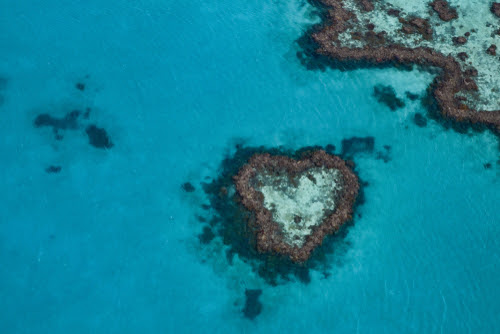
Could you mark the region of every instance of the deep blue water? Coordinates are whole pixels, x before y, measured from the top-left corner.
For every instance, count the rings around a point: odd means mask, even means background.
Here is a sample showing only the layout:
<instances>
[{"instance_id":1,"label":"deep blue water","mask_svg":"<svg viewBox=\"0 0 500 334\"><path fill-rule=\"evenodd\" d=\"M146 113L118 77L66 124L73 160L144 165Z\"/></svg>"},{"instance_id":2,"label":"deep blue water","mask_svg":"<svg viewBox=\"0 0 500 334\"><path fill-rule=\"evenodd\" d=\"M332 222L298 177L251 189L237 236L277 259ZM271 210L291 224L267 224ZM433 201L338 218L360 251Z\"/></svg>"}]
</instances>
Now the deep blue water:
<instances>
[{"instance_id":1,"label":"deep blue water","mask_svg":"<svg viewBox=\"0 0 500 334\"><path fill-rule=\"evenodd\" d=\"M500 301L500 240L498 141L491 133L459 134L431 121L422 129L413 123L414 112L426 113L418 101L404 100L407 106L393 113L372 96L374 84L391 84L401 98L407 90L422 95L433 77L427 72L381 69L309 71L298 62L296 40L317 19L311 7L301 0L163 1L60 1L0 0L0 148L2 167L0 178L0 333L163 333L308 332L365 333L499 333ZM217 177L219 163L238 143L295 148L311 145L339 144L343 138L373 136L377 152L390 144L392 160L385 162L372 154L359 154L355 159L360 177L370 184L365 189L366 200L346 238L349 246L341 256L332 255L331 275L324 280L321 273L313 270L310 284L292 281L272 288L242 264L227 265L219 248L200 245L197 236L203 227L194 217L203 213L199 206L207 201L199 185L207 177ZM44 112L59 118L73 109L91 109L88 121L82 118L77 130L62 130L63 140L57 140L49 127L34 128L34 119ZM262 288L262 313L253 321L242 317L245 288ZM84 128L90 123L106 130L115 146L105 150L90 146ZM182 191L181 184L188 181L197 188L192 194ZM46 173L46 167L61 166L60 173ZM83 91L74 88L78 81L86 86Z\"/></svg>"}]
</instances>

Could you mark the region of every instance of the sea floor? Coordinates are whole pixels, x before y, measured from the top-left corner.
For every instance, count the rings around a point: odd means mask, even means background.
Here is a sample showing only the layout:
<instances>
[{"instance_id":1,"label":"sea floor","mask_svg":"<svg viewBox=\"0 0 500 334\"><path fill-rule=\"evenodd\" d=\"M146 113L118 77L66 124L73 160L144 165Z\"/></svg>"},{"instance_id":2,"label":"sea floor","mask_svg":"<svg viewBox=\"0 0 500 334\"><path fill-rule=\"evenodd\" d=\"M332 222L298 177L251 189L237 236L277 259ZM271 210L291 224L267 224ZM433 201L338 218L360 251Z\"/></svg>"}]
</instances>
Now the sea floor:
<instances>
[{"instance_id":1,"label":"sea floor","mask_svg":"<svg viewBox=\"0 0 500 334\"><path fill-rule=\"evenodd\" d=\"M298 0L169 1L145 0L123 3L108 1L1 1L0 8L0 119L2 167L0 190L0 332L5 333L183 333L324 332L347 333L498 333L500 256L500 190L499 141L491 132L460 134L428 118L425 126L415 124L415 114L427 114L420 100L433 77L432 73L391 69L307 70L295 55L301 50L296 41L319 17L308 3ZM198 216L209 218L213 210L201 207L209 202L200 184L218 176L221 161L234 153L236 145L295 148L332 144L340 150L342 139L373 136L376 147L353 154L358 174L368 185L364 187L365 202L356 209L355 219L342 241L342 250L328 255L329 273L312 270L309 284L295 279L272 287L242 261L227 262L219 235L207 246L198 237L204 226ZM391 85L405 106L393 111L373 96L375 85ZM245 289L261 289L260 311L252 320L245 316ZM73 110L81 111L75 122L60 122L55 133L52 126L35 127L34 120L42 113L62 120ZM113 145L107 149L90 145L87 129L91 124L105 131ZM196 188L191 193L181 186L188 181ZM407 91L420 96L414 101L405 96Z\"/></svg>"}]
</instances>

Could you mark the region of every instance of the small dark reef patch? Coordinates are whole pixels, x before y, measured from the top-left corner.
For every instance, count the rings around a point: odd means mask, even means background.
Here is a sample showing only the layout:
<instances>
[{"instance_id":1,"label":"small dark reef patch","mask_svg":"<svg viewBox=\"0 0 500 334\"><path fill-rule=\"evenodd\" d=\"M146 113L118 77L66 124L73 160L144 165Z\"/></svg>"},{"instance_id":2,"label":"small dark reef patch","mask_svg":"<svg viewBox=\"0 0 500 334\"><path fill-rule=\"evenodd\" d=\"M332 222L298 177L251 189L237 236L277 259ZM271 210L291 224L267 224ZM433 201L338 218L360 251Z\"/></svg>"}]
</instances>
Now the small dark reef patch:
<instances>
[{"instance_id":1,"label":"small dark reef patch","mask_svg":"<svg viewBox=\"0 0 500 334\"><path fill-rule=\"evenodd\" d=\"M52 127L55 139L59 140L63 139L59 132L61 130L74 130L78 128L78 119L81 115L81 111L77 110L72 110L60 118L54 117L48 114L44 113L40 114L35 118L34 122L34 126L38 128L43 127Z\"/></svg>"},{"instance_id":2,"label":"small dark reef patch","mask_svg":"<svg viewBox=\"0 0 500 334\"><path fill-rule=\"evenodd\" d=\"M421 113L417 112L414 115L413 120L415 124L419 127L423 127L427 126L427 120L425 116Z\"/></svg>"},{"instance_id":3,"label":"small dark reef patch","mask_svg":"<svg viewBox=\"0 0 500 334\"><path fill-rule=\"evenodd\" d=\"M85 89L85 85L86 84L79 82L75 84L75 88L81 91L84 91Z\"/></svg>"},{"instance_id":4,"label":"small dark reef patch","mask_svg":"<svg viewBox=\"0 0 500 334\"><path fill-rule=\"evenodd\" d=\"M59 173L63 167L59 166L52 165L48 167L45 170L46 172L50 174Z\"/></svg>"},{"instance_id":5,"label":"small dark reef patch","mask_svg":"<svg viewBox=\"0 0 500 334\"><path fill-rule=\"evenodd\" d=\"M262 294L262 290L260 289L246 289L245 294L246 299L245 301L245 305L242 311L244 316L249 319L252 320L254 319L261 313L262 309L262 304L259 300L260 295Z\"/></svg>"},{"instance_id":6,"label":"small dark reef patch","mask_svg":"<svg viewBox=\"0 0 500 334\"><path fill-rule=\"evenodd\" d=\"M109 148L113 147L113 144L110 139L105 129L97 127L96 125L92 124L85 129L89 139L89 144L97 148L106 149L104 148Z\"/></svg>"},{"instance_id":7,"label":"small dark reef patch","mask_svg":"<svg viewBox=\"0 0 500 334\"><path fill-rule=\"evenodd\" d=\"M397 97L396 93L393 87L389 86L381 85L375 85L374 88L373 95L377 100L378 102L383 104L390 108L391 112L401 108L405 106L405 102L401 99Z\"/></svg>"},{"instance_id":8,"label":"small dark reef patch","mask_svg":"<svg viewBox=\"0 0 500 334\"><path fill-rule=\"evenodd\" d=\"M182 190L186 192L193 192L195 191L195 187L189 182L186 182L181 185Z\"/></svg>"}]
</instances>

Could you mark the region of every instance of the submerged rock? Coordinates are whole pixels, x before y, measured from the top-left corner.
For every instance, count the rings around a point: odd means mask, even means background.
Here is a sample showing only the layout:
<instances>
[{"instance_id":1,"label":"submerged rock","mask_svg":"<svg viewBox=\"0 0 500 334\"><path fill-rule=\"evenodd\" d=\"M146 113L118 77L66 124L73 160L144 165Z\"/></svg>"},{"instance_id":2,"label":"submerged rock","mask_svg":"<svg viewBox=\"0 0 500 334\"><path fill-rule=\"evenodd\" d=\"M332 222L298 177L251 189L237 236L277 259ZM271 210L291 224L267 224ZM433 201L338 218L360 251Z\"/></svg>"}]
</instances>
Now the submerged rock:
<instances>
[{"instance_id":1,"label":"submerged rock","mask_svg":"<svg viewBox=\"0 0 500 334\"><path fill-rule=\"evenodd\" d=\"M461 36L457 37L453 37L452 40L455 46L456 45L465 45L463 44L467 43L467 38L464 36Z\"/></svg>"},{"instance_id":2,"label":"submerged rock","mask_svg":"<svg viewBox=\"0 0 500 334\"><path fill-rule=\"evenodd\" d=\"M89 140L89 144L97 148L101 148L101 149L114 147L113 146L113 144L108 136L106 131L102 128L98 128L96 125L92 124L87 127L86 130Z\"/></svg>"},{"instance_id":3,"label":"submerged rock","mask_svg":"<svg viewBox=\"0 0 500 334\"><path fill-rule=\"evenodd\" d=\"M469 58L468 54L465 52L461 52L457 54L457 56L460 60L465 61Z\"/></svg>"},{"instance_id":4,"label":"submerged rock","mask_svg":"<svg viewBox=\"0 0 500 334\"><path fill-rule=\"evenodd\" d=\"M84 91L85 89L85 85L86 84L79 82L75 84L75 88L81 91Z\"/></svg>"},{"instance_id":5,"label":"submerged rock","mask_svg":"<svg viewBox=\"0 0 500 334\"><path fill-rule=\"evenodd\" d=\"M392 111L394 111L405 106L404 101L397 97L396 93L393 87L389 86L381 85L375 85L374 88L373 94L379 103L385 104Z\"/></svg>"},{"instance_id":6,"label":"submerged rock","mask_svg":"<svg viewBox=\"0 0 500 334\"><path fill-rule=\"evenodd\" d=\"M63 130L68 129L76 129L78 126L78 119L82 112L78 110L74 110L67 113L64 117L60 118L54 117L46 113L40 114L35 118L34 123L34 127L52 127L55 131L61 129Z\"/></svg>"},{"instance_id":7,"label":"submerged rock","mask_svg":"<svg viewBox=\"0 0 500 334\"><path fill-rule=\"evenodd\" d=\"M495 15L500 18L500 3L494 2L491 7L491 12Z\"/></svg>"},{"instance_id":8,"label":"submerged rock","mask_svg":"<svg viewBox=\"0 0 500 334\"><path fill-rule=\"evenodd\" d=\"M427 120L423 114L416 112L413 119L415 124L419 127L423 127L427 126Z\"/></svg>"},{"instance_id":9,"label":"submerged rock","mask_svg":"<svg viewBox=\"0 0 500 334\"><path fill-rule=\"evenodd\" d=\"M489 55L496 56L496 54L497 46L493 44L487 49L486 53L487 52Z\"/></svg>"},{"instance_id":10,"label":"submerged rock","mask_svg":"<svg viewBox=\"0 0 500 334\"><path fill-rule=\"evenodd\" d=\"M199 239L202 244L207 244L211 242L214 239L215 235L210 227L206 226L203 229L202 233L198 236Z\"/></svg>"},{"instance_id":11,"label":"submerged rock","mask_svg":"<svg viewBox=\"0 0 500 334\"><path fill-rule=\"evenodd\" d=\"M406 97L412 101L416 101L419 97L419 95L418 94L407 91L408 92L405 92Z\"/></svg>"},{"instance_id":12,"label":"submerged rock","mask_svg":"<svg viewBox=\"0 0 500 334\"><path fill-rule=\"evenodd\" d=\"M48 173L51 174L58 173L60 172L62 168L61 166L56 166L52 165L48 167L44 170Z\"/></svg>"},{"instance_id":13,"label":"submerged rock","mask_svg":"<svg viewBox=\"0 0 500 334\"><path fill-rule=\"evenodd\" d=\"M189 192L193 192L195 191L195 187L189 182L184 182L186 183L183 183L181 187L184 191Z\"/></svg>"},{"instance_id":14,"label":"submerged rock","mask_svg":"<svg viewBox=\"0 0 500 334\"><path fill-rule=\"evenodd\" d=\"M446 0L436 0L428 4L433 8L433 9L436 13L437 12L441 20L447 22L452 20L458 18L458 14L455 8L452 8Z\"/></svg>"},{"instance_id":15,"label":"submerged rock","mask_svg":"<svg viewBox=\"0 0 500 334\"><path fill-rule=\"evenodd\" d=\"M366 12L369 12L375 9L373 2L372 4L372 0L357 0L357 1L360 5L361 9Z\"/></svg>"},{"instance_id":16,"label":"submerged rock","mask_svg":"<svg viewBox=\"0 0 500 334\"><path fill-rule=\"evenodd\" d=\"M365 137L353 137L342 140L341 145L341 155L345 158L351 158L355 155L361 153L371 153L374 151L375 143L375 138L372 136Z\"/></svg>"},{"instance_id":17,"label":"submerged rock","mask_svg":"<svg viewBox=\"0 0 500 334\"><path fill-rule=\"evenodd\" d=\"M255 319L262 311L262 304L259 300L260 296L262 293L262 289L246 289L245 294L246 299L245 301L245 305L242 311L245 317L251 320Z\"/></svg>"},{"instance_id":18,"label":"submerged rock","mask_svg":"<svg viewBox=\"0 0 500 334\"><path fill-rule=\"evenodd\" d=\"M407 20L400 18L399 20L402 25L401 31L406 34L419 34L426 40L432 40L433 36L433 31L430 25L429 20L418 17L412 17Z\"/></svg>"},{"instance_id":19,"label":"submerged rock","mask_svg":"<svg viewBox=\"0 0 500 334\"><path fill-rule=\"evenodd\" d=\"M342 159L321 150L314 152L301 160L296 160L283 156L273 156L269 154L256 154L242 167L234 178L237 191L243 205L255 215L256 246L259 252L273 252L288 256L292 261L299 262L306 261L314 249L321 244L325 236L338 230L341 225L352 218L352 209L358 193L359 185L357 177Z\"/></svg>"}]
</instances>

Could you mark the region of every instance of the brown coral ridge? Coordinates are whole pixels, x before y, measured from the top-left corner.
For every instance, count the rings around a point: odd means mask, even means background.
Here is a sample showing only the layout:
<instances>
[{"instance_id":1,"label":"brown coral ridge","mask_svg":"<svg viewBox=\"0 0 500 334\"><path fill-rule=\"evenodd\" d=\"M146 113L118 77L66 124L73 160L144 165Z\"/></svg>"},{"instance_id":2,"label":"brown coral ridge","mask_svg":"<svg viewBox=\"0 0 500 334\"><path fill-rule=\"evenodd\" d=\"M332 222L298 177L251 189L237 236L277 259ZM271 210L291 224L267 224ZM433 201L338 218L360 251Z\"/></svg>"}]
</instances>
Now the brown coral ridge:
<instances>
[{"instance_id":1,"label":"brown coral ridge","mask_svg":"<svg viewBox=\"0 0 500 334\"><path fill-rule=\"evenodd\" d=\"M235 185L243 206L255 215L256 235L257 250L262 253L276 253L287 256L294 262L304 262L308 260L313 250L322 243L325 236L334 233L346 222L352 219L352 211L359 189L358 177L346 164L343 160L322 150L317 150L299 160L295 160L284 156L273 156L267 153L256 154L242 167L234 178ZM320 167L339 170L341 189L336 195L336 206L333 213L325 217L322 223L314 228L312 233L308 235L302 247L292 246L285 242L280 225L273 220L271 212L264 207L264 198L262 193L258 191L251 185L253 180L259 172L284 173L292 177L314 167Z\"/></svg>"},{"instance_id":2,"label":"brown coral ridge","mask_svg":"<svg viewBox=\"0 0 500 334\"><path fill-rule=\"evenodd\" d=\"M500 3L496 3L496 2L492 4L491 8L491 12L495 15L500 18Z\"/></svg>"},{"instance_id":3,"label":"brown coral ridge","mask_svg":"<svg viewBox=\"0 0 500 334\"><path fill-rule=\"evenodd\" d=\"M500 134L500 110L489 111L475 110L466 105L456 94L460 92L477 91L477 86L474 80L464 75L457 60L450 55L446 56L433 49L424 47L408 48L400 45L392 44L384 46L375 47L368 45L361 48L353 48L341 46L338 36L348 28L352 21L356 21L356 15L344 8L342 0L320 0L327 9L326 19L320 30L313 33L312 37L319 47L316 51L319 55L327 56L336 61L349 63L356 62L364 62L378 65L392 63L404 65L414 64L426 67L439 67L441 71L432 85L434 98L437 102L442 118L474 127L488 126L496 135Z\"/></svg>"},{"instance_id":4,"label":"brown coral ridge","mask_svg":"<svg viewBox=\"0 0 500 334\"><path fill-rule=\"evenodd\" d=\"M429 4L438 15L440 19L446 22L453 20L458 18L458 14L455 8L452 8L446 0L435 0Z\"/></svg>"}]
</instances>

